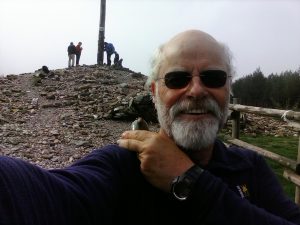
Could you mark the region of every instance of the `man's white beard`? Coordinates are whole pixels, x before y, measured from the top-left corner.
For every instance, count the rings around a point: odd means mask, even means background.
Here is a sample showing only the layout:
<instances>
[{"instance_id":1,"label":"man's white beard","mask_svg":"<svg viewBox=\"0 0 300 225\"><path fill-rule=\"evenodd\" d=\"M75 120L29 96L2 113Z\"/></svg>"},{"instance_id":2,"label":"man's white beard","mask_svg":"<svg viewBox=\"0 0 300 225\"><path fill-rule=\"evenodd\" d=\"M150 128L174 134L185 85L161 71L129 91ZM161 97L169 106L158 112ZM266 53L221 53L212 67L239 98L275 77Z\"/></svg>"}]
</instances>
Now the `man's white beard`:
<instances>
[{"instance_id":1,"label":"man's white beard","mask_svg":"<svg viewBox=\"0 0 300 225\"><path fill-rule=\"evenodd\" d=\"M228 112L228 105L226 101L226 107L222 110L214 99L210 97L189 99L185 99L180 101L176 103L169 109L163 104L157 92L156 94L156 106L158 118L161 128L166 132L169 137L173 138L176 144L181 147L186 151L197 151L208 147L213 144L216 138L219 129L223 126L226 121ZM208 118L197 121L187 121L180 118L180 113L191 109L196 110L204 110L210 113L212 116Z\"/></svg>"}]
</instances>

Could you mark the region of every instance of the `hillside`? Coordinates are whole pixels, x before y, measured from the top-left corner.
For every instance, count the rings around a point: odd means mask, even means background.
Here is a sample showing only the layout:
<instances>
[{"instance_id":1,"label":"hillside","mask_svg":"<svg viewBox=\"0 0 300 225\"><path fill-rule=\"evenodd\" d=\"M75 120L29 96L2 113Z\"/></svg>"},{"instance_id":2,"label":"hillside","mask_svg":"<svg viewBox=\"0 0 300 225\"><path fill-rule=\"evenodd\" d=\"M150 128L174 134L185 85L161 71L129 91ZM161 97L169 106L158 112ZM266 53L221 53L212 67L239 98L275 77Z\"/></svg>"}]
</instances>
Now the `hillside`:
<instances>
[{"instance_id":1,"label":"hillside","mask_svg":"<svg viewBox=\"0 0 300 225\"><path fill-rule=\"evenodd\" d=\"M135 73L127 69L118 69L95 66L82 66L74 68L54 70L47 74L40 70L33 73L14 75L0 78L0 155L8 155L22 158L46 168L56 168L65 166L82 157L94 148L116 142L122 132L129 129L135 115L131 112L131 117L122 116L122 106L127 106L134 96L145 93L143 88L147 77L139 73ZM155 125L150 124L151 128L155 129Z\"/></svg>"},{"instance_id":2,"label":"hillside","mask_svg":"<svg viewBox=\"0 0 300 225\"><path fill-rule=\"evenodd\" d=\"M130 129L131 123L137 116L141 115L148 121L151 130L158 130L158 126L155 120L155 113L151 100L144 89L144 83L148 77L125 68L102 67L96 65L88 66L84 65L79 67L53 70L48 73L39 70L32 73L0 77L0 154L17 157L27 160L46 168L60 168L70 164L75 160L81 158L93 149L108 144L115 143L123 131ZM297 135L297 132L289 130L283 121L272 120L251 115L247 115L247 125L244 131L250 135L261 133L272 135ZM225 132L230 133L230 127Z\"/></svg>"}]
</instances>

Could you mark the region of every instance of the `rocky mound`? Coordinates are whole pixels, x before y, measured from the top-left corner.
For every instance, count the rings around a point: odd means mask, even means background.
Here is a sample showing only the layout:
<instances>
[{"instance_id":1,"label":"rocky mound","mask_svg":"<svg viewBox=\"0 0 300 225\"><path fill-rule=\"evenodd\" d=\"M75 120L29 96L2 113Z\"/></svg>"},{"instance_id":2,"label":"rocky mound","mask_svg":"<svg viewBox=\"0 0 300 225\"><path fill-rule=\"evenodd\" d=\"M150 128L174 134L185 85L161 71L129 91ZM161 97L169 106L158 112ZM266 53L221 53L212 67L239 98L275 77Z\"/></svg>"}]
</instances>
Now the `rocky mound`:
<instances>
[{"instance_id":1,"label":"rocky mound","mask_svg":"<svg viewBox=\"0 0 300 225\"><path fill-rule=\"evenodd\" d=\"M147 77L124 68L117 68L93 65L91 66L82 66L69 69L59 69L50 71L41 69L33 73L14 75L9 75L5 77L0 77L0 154L22 158L45 168L59 168L69 165L75 160L82 157L95 148L116 142L123 131L130 129L131 122L140 115L148 121L151 130L158 130L155 112L148 92L143 89ZM279 136L290 135L297 135L297 132L288 129L283 121L248 115L244 132L253 135L260 133ZM224 132L231 133L229 125Z\"/></svg>"},{"instance_id":2,"label":"rocky mound","mask_svg":"<svg viewBox=\"0 0 300 225\"><path fill-rule=\"evenodd\" d=\"M82 66L69 69L60 69L47 72L39 70L34 73L15 75L10 75L0 78L0 154L7 155L25 159L46 168L55 168L65 166L82 157L94 148L103 146L109 143L115 143L123 131L130 129L130 123L140 114L149 121L155 121L154 109L150 106L151 100L144 90L144 84L147 77L139 73L135 73L125 68L118 69L96 66ZM156 130L156 123L150 123L150 127Z\"/></svg>"}]
</instances>

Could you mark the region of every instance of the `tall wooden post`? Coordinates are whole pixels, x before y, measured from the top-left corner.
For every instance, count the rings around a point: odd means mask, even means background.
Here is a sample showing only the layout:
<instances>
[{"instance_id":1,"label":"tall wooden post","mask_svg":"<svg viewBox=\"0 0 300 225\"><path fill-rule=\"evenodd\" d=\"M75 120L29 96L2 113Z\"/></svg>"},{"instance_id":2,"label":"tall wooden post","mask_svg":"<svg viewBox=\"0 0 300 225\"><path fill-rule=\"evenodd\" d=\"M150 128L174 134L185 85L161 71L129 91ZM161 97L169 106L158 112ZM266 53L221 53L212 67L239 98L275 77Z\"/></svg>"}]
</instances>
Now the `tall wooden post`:
<instances>
[{"instance_id":1,"label":"tall wooden post","mask_svg":"<svg viewBox=\"0 0 300 225\"><path fill-rule=\"evenodd\" d=\"M104 46L105 30L105 24L106 6L106 0L101 0L100 11L100 25L99 29L98 44L97 62L98 65L103 65Z\"/></svg>"},{"instance_id":2,"label":"tall wooden post","mask_svg":"<svg viewBox=\"0 0 300 225\"><path fill-rule=\"evenodd\" d=\"M238 111L233 111L232 114L232 138L239 139L239 135L240 131L239 132L240 126L240 112ZM239 103L239 99L237 98L233 98L233 104L237 104Z\"/></svg>"},{"instance_id":3,"label":"tall wooden post","mask_svg":"<svg viewBox=\"0 0 300 225\"><path fill-rule=\"evenodd\" d=\"M295 193L295 200L296 204L300 205L300 187L296 186ZM300 162L300 132L298 132L299 139L298 148L297 164L299 164Z\"/></svg>"}]
</instances>

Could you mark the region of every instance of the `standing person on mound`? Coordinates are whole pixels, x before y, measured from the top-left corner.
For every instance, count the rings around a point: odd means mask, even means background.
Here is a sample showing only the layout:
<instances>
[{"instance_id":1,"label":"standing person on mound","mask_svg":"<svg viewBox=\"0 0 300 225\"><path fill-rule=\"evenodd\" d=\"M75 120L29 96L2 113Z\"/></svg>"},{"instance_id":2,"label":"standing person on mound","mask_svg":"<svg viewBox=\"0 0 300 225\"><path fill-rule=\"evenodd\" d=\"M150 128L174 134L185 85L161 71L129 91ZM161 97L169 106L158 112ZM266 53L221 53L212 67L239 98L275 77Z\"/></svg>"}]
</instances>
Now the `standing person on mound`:
<instances>
[{"instance_id":1,"label":"standing person on mound","mask_svg":"<svg viewBox=\"0 0 300 225\"><path fill-rule=\"evenodd\" d=\"M68 59L68 66L69 68L74 67L75 59L76 52L76 48L74 44L72 43L74 42L70 42L70 44L67 49L69 61Z\"/></svg>"},{"instance_id":2,"label":"standing person on mound","mask_svg":"<svg viewBox=\"0 0 300 225\"><path fill-rule=\"evenodd\" d=\"M81 53L83 48L80 46L82 46L82 42L78 42L77 46L76 47L76 66L79 66L79 64Z\"/></svg>"}]
</instances>

